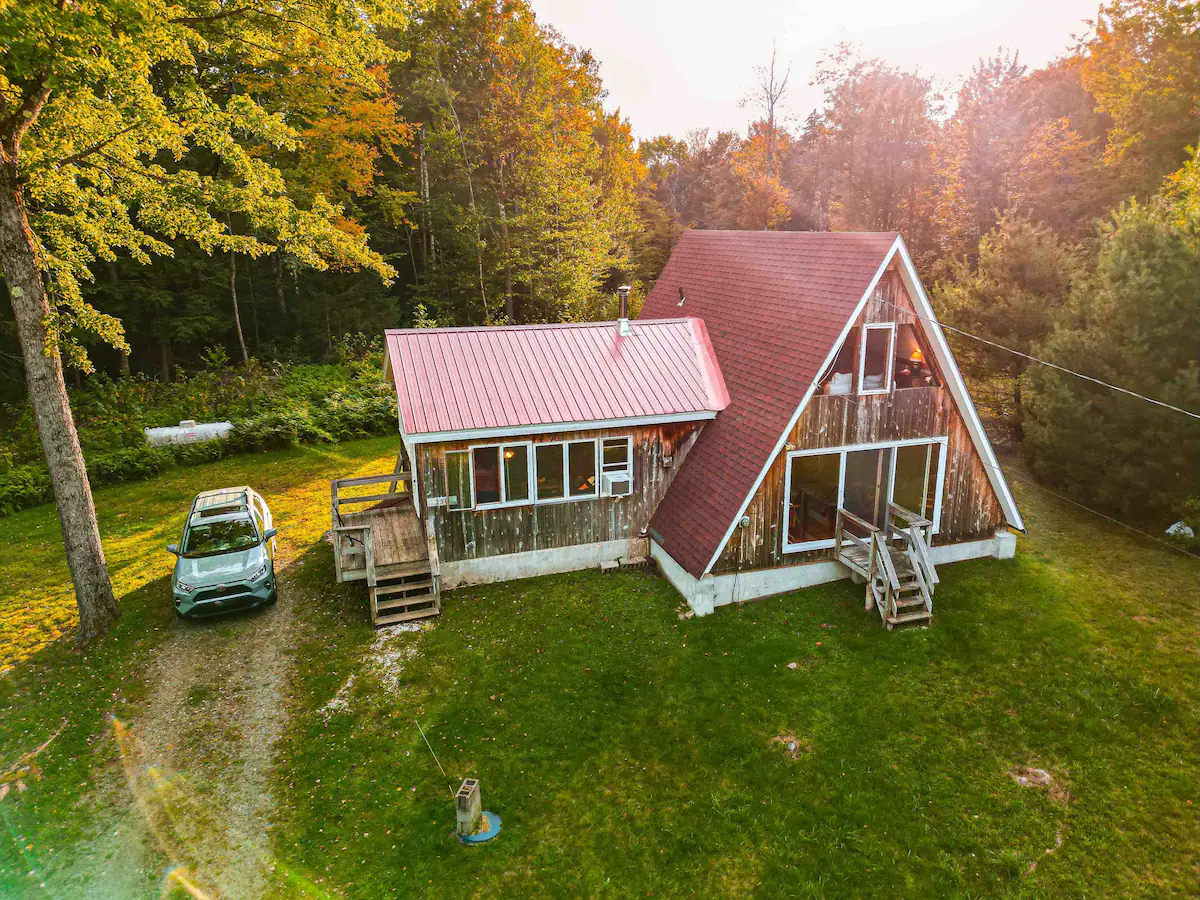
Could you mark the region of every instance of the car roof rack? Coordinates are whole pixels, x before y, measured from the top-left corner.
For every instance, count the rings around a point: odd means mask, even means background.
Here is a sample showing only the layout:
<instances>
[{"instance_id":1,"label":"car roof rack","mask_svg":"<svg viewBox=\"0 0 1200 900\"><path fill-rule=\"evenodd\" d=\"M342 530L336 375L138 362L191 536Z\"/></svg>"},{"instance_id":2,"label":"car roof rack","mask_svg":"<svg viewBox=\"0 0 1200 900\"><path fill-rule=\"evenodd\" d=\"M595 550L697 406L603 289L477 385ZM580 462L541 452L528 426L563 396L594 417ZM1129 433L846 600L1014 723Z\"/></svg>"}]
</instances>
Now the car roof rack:
<instances>
[{"instance_id":1,"label":"car roof rack","mask_svg":"<svg viewBox=\"0 0 1200 900\"><path fill-rule=\"evenodd\" d=\"M252 490L248 485L200 492L193 503L193 516L206 518L249 510L250 504L249 494Z\"/></svg>"}]
</instances>

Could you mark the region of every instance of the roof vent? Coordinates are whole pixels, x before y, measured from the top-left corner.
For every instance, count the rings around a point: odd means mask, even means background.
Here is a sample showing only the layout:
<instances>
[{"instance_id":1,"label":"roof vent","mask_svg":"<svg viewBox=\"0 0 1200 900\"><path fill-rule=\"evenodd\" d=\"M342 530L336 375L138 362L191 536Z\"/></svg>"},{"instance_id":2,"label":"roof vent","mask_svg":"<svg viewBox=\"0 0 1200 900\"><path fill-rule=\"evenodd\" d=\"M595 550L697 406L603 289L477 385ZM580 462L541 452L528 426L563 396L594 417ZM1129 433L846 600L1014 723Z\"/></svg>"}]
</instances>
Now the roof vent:
<instances>
[{"instance_id":1,"label":"roof vent","mask_svg":"<svg viewBox=\"0 0 1200 900\"><path fill-rule=\"evenodd\" d=\"M632 330L628 315L628 299L631 288L627 285L623 285L617 288L619 299L618 335L622 336L631 336Z\"/></svg>"},{"instance_id":2,"label":"roof vent","mask_svg":"<svg viewBox=\"0 0 1200 900\"><path fill-rule=\"evenodd\" d=\"M684 293L683 288L679 286L678 290L679 300L676 307L682 307L684 304L686 299Z\"/></svg>"}]
</instances>

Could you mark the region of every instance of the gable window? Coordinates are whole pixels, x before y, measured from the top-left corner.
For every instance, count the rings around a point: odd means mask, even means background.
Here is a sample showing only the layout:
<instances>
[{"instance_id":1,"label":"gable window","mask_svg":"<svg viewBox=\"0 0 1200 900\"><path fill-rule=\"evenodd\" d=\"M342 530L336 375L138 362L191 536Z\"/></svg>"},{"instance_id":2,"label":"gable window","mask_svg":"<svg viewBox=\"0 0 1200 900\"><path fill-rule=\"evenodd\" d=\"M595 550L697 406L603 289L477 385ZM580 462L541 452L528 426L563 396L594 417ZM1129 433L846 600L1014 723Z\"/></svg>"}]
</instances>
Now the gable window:
<instances>
[{"instance_id":1,"label":"gable window","mask_svg":"<svg viewBox=\"0 0 1200 900\"><path fill-rule=\"evenodd\" d=\"M894 323L866 325L863 330L862 347L859 364L859 394L881 394L890 392L892 382L895 327Z\"/></svg>"},{"instance_id":2,"label":"gable window","mask_svg":"<svg viewBox=\"0 0 1200 900\"><path fill-rule=\"evenodd\" d=\"M932 368L928 351L914 325L905 323L897 326L894 351L895 369L894 379L896 388L938 386L938 380Z\"/></svg>"},{"instance_id":3,"label":"gable window","mask_svg":"<svg viewBox=\"0 0 1200 900\"><path fill-rule=\"evenodd\" d=\"M447 505L450 510L471 509L474 504L470 470L470 455L468 450L455 450L445 452L446 489Z\"/></svg>"},{"instance_id":4,"label":"gable window","mask_svg":"<svg viewBox=\"0 0 1200 900\"><path fill-rule=\"evenodd\" d=\"M536 497L538 502L552 501L565 499L565 462L564 445L560 443L537 444L535 448L536 472Z\"/></svg>"},{"instance_id":5,"label":"gable window","mask_svg":"<svg viewBox=\"0 0 1200 900\"><path fill-rule=\"evenodd\" d=\"M820 393L832 395L853 394L856 369L855 361L861 340L860 329L856 326L851 328L825 378L820 387Z\"/></svg>"},{"instance_id":6,"label":"gable window","mask_svg":"<svg viewBox=\"0 0 1200 900\"><path fill-rule=\"evenodd\" d=\"M567 457L569 494L570 498L594 497L597 493L596 464L596 440L586 440L567 443Z\"/></svg>"},{"instance_id":7,"label":"gable window","mask_svg":"<svg viewBox=\"0 0 1200 900\"><path fill-rule=\"evenodd\" d=\"M620 438L607 438L602 441L601 453L602 495L607 496L628 496L632 491L632 437L622 437Z\"/></svg>"}]
</instances>

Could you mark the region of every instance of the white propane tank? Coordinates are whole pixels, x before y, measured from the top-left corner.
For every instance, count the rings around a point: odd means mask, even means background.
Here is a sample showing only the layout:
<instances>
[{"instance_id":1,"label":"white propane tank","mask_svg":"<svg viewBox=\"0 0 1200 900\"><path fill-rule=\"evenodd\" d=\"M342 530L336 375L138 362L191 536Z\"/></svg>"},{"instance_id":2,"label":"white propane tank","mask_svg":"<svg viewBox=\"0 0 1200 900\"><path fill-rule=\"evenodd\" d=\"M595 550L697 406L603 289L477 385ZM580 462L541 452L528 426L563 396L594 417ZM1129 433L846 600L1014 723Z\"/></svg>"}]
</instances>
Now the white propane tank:
<instances>
[{"instance_id":1,"label":"white propane tank","mask_svg":"<svg viewBox=\"0 0 1200 900\"><path fill-rule=\"evenodd\" d=\"M198 423L194 420L183 420L176 426L144 428L144 432L147 442L152 445L189 444L225 438L232 429L232 423L228 421L205 423Z\"/></svg>"}]
</instances>

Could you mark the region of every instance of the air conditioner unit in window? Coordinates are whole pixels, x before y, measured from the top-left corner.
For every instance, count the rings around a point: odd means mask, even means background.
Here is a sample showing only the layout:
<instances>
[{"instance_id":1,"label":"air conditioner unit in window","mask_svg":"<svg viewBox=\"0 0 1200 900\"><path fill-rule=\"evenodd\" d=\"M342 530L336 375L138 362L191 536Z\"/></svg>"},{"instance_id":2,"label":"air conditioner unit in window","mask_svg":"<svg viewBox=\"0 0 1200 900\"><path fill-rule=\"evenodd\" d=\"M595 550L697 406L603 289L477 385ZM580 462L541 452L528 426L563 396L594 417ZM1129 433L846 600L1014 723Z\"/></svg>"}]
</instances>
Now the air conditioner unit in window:
<instances>
[{"instance_id":1,"label":"air conditioner unit in window","mask_svg":"<svg viewBox=\"0 0 1200 900\"><path fill-rule=\"evenodd\" d=\"M602 487L603 495L612 497L627 496L632 492L631 476L624 472L615 473L605 473L602 478Z\"/></svg>"}]
</instances>

